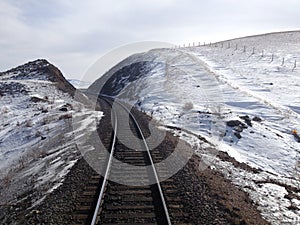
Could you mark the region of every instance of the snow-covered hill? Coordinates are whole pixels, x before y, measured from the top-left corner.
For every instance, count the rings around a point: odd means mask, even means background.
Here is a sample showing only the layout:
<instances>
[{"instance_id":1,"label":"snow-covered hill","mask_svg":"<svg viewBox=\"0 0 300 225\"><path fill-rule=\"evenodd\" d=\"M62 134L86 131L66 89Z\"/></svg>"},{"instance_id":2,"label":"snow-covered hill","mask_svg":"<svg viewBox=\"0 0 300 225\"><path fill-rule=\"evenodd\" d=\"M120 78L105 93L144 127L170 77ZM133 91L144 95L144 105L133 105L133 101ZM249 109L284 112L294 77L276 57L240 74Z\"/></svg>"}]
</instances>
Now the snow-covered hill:
<instances>
[{"instance_id":1,"label":"snow-covered hill","mask_svg":"<svg viewBox=\"0 0 300 225\"><path fill-rule=\"evenodd\" d=\"M95 129L96 126L89 126L101 117L101 113L87 108L83 103L79 102L74 99L75 89L72 85L68 83L58 69L45 60L36 60L0 74L0 169L0 205L4 207L7 202L11 203L24 200L19 196L24 196L24 198L30 198L33 205L39 202L46 196L45 193L49 193L60 185L66 174L74 164L81 157L76 145L72 127L72 118L81 117L81 122L88 126L81 132L88 132L88 129ZM75 126L80 128L80 123ZM84 94L80 98L85 99Z\"/></svg>"},{"instance_id":2,"label":"snow-covered hill","mask_svg":"<svg viewBox=\"0 0 300 225\"><path fill-rule=\"evenodd\" d=\"M80 89L88 88L91 84L91 82L83 81L76 79L68 79L68 82L74 86L75 88Z\"/></svg>"},{"instance_id":3,"label":"snow-covered hill","mask_svg":"<svg viewBox=\"0 0 300 225\"><path fill-rule=\"evenodd\" d=\"M222 160L213 153L205 153L206 162L210 167L218 169L228 178L247 192L258 206L265 218L274 224L281 224L285 222L296 225L300 220L299 163L300 144L293 135L291 130L300 130L300 67L300 36L300 32L287 32L242 38L213 44L207 46L173 49L158 49L130 57L117 65L88 89L92 92L113 95L138 107L161 122L168 129L176 128L174 132L194 145L195 152L204 158L202 148L183 129L203 137L210 141L218 150L226 152L238 162L247 164L249 167L236 166L240 164ZM183 128L180 132L177 128ZM105 86L101 85L108 81Z\"/></svg>"}]
</instances>

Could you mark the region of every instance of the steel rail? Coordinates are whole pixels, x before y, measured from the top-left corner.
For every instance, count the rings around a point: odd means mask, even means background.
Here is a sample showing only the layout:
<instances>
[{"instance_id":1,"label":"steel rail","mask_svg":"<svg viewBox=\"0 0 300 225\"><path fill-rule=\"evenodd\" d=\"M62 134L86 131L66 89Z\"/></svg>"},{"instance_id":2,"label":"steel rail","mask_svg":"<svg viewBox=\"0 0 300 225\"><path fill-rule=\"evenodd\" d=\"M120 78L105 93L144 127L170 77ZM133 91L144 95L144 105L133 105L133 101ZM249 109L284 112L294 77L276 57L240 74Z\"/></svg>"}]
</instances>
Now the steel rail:
<instances>
[{"instance_id":1,"label":"steel rail","mask_svg":"<svg viewBox=\"0 0 300 225\"><path fill-rule=\"evenodd\" d=\"M97 221L98 214L101 204L101 202L104 196L105 189L107 184L110 171L113 157L113 155L115 147L117 132L118 126L116 113L114 112L113 111L114 119L114 133L113 140L111 148L111 150L107 166L103 182L101 188L101 189L97 202L95 210L93 216L92 220L91 225L95 225ZM109 105L110 103L106 100L104 101L107 101Z\"/></svg>"},{"instance_id":2,"label":"steel rail","mask_svg":"<svg viewBox=\"0 0 300 225\"><path fill-rule=\"evenodd\" d=\"M169 213L165 199L160 183L158 174L153 161L148 145L141 129L137 121L133 115L128 108L121 103L120 103L116 98L114 102L116 102L121 106L127 111L134 122L139 131L146 149L154 175L159 192L166 218L168 225L172 225L171 220L169 214Z\"/></svg>"},{"instance_id":3,"label":"steel rail","mask_svg":"<svg viewBox=\"0 0 300 225\"><path fill-rule=\"evenodd\" d=\"M108 96L102 96L102 99L106 101L107 103L111 105L114 117L114 132L113 141L107 167L99 196L97 202L93 216L92 220L91 225L96 225L100 207L101 205L102 200L104 196L105 189L108 182L108 178L110 173L113 156L113 155L115 148L116 139L118 126L117 115L109 101L104 98L110 97ZM153 160L148 145L141 129L137 121L129 109L116 99L114 99L114 102L118 104L127 111L129 115L132 119L140 134L147 152L150 162L154 175L156 183L159 193L161 202L162 202L165 215L167 222L168 225L172 225L167 206L162 189L160 183L156 168L155 168Z\"/></svg>"}]
</instances>

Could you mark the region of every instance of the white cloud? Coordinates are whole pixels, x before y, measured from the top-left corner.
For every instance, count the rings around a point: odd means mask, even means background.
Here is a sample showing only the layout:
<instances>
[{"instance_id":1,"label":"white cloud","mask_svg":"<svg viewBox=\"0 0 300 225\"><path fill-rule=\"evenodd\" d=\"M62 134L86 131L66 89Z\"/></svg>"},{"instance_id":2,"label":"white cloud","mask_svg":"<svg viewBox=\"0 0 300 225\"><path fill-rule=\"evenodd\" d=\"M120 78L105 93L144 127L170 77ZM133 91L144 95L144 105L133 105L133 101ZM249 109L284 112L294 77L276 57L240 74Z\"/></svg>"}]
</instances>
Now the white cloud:
<instances>
[{"instance_id":1,"label":"white cloud","mask_svg":"<svg viewBox=\"0 0 300 225\"><path fill-rule=\"evenodd\" d=\"M246 1L230 0L226 1L216 0L205 1L153 0L130 0L116 1L92 0L88 1L74 0L54 0L44 1L32 0L22 1L0 0L0 46L1 50L0 61L0 71L36 58L45 58L49 59L63 70L66 76L80 77L90 64L104 53L118 46L132 42L148 40L153 40L180 43L214 41L241 36L280 30L296 29L300 27L297 10L300 6L300 2L295 0L287 0L283 3L278 0L260 1L256 0Z\"/></svg>"}]
</instances>

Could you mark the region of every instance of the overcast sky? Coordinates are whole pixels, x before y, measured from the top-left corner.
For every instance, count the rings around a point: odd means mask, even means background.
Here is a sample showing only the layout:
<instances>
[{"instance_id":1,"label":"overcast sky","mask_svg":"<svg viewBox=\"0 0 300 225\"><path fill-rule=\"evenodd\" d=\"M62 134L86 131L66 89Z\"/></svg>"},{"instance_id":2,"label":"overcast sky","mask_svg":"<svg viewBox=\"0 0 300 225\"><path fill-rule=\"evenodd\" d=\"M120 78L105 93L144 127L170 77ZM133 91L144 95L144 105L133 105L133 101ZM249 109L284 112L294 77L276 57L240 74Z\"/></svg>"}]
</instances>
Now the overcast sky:
<instances>
[{"instance_id":1,"label":"overcast sky","mask_svg":"<svg viewBox=\"0 0 300 225\"><path fill-rule=\"evenodd\" d=\"M39 58L45 58L60 68L67 78L81 78L89 67L104 54L115 48L129 43L148 40L167 42L175 44L180 44L192 42L211 42L249 35L276 31L300 29L300 0L294 0L253 0L249 1L235 0L210 0L204 1L180 0L105 0L93 0L89 1L75 0L0 0L0 72L31 60Z\"/></svg>"}]
</instances>

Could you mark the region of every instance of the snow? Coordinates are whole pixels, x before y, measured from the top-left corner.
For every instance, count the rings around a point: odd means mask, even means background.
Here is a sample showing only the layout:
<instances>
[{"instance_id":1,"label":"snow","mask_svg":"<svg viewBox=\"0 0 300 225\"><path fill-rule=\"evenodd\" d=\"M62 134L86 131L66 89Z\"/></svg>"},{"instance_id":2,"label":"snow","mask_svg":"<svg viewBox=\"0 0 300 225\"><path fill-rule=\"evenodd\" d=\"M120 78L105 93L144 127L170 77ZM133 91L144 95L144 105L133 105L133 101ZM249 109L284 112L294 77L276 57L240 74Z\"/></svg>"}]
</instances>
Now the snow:
<instances>
[{"instance_id":1,"label":"snow","mask_svg":"<svg viewBox=\"0 0 300 225\"><path fill-rule=\"evenodd\" d=\"M75 88L79 89L83 89L89 87L91 84L91 82L79 80L77 79L68 79L68 82L72 84Z\"/></svg>"},{"instance_id":2,"label":"snow","mask_svg":"<svg viewBox=\"0 0 300 225\"><path fill-rule=\"evenodd\" d=\"M263 119L263 123L254 123L251 129L255 132L251 134L248 131L241 134L245 136L236 145L242 155L248 159L249 164L255 167L263 168L271 172L280 174L291 175L297 159L299 144L294 141L291 131L300 128L299 114L297 110L300 105L299 99L300 91L300 81L299 70L292 71L293 67L291 61L295 59L297 55L295 48L300 47L298 41L300 37L300 32L296 33L285 33L234 40L230 42L232 47L236 44L254 47L258 53L263 48L265 56L263 57L259 54L245 53L231 49L227 49L216 47L204 47L192 50L192 54L200 58L221 83L226 106L235 114L240 115L245 114L253 116L258 116ZM267 55L275 54L274 61L270 63L270 59ZM281 66L280 59L284 57L287 64Z\"/></svg>"},{"instance_id":3,"label":"snow","mask_svg":"<svg viewBox=\"0 0 300 225\"><path fill-rule=\"evenodd\" d=\"M46 136L51 137L52 132L56 132L64 125L64 121L58 119L61 114L58 109L58 106L55 102L56 99L65 99L65 102L75 102L68 95L57 90L54 86L47 83L47 85L39 85L33 79L27 82L22 82L30 92L29 94L18 94L15 96L9 95L4 95L1 99L1 108L8 108L7 112L3 114L0 126L1 127L0 152L0 159L3 163L0 166L0 170L4 169L22 156L24 152L36 145L40 142L41 136ZM35 103L31 101L31 97L37 97L41 99L49 99L45 102L39 102ZM47 113L42 113L42 110L47 110ZM11 82L6 80L5 83L9 84Z\"/></svg>"},{"instance_id":4,"label":"snow","mask_svg":"<svg viewBox=\"0 0 300 225\"><path fill-rule=\"evenodd\" d=\"M221 171L225 177L249 194L264 218L274 224L297 224L300 220L300 199L299 188L300 182L299 153L299 144L292 135L292 130L300 130L300 70L297 65L300 60L300 32L287 32L236 39L205 46L174 49L156 49L139 55L135 55L122 62L121 67L140 61L151 63L150 70L141 78L127 84L117 97L122 100L136 106L150 115L162 124L161 129L167 129L189 143L202 160L199 171L208 167ZM87 136L93 132L102 114L86 108L67 94L59 90L50 82L45 74L38 73L32 68L21 67L19 71L8 72L0 75L0 178L5 177L8 172L15 171L14 177L16 182L20 179L34 180L35 188L41 188L44 193L49 193L61 185L63 178L79 157L77 143L85 151L90 151L94 148L86 143ZM217 155L218 151L226 152L237 161L259 170L246 170L220 159ZM228 126L228 121L239 121L239 126ZM129 74L116 84L129 81ZM72 115L72 120L60 118L67 114ZM45 198L41 196L32 204L38 204ZM61 112L60 107L68 107L68 112ZM255 121L253 117L258 117L262 121ZM47 66L40 62L38 66ZM245 116L249 117L248 125ZM65 144L59 146L59 141Z\"/></svg>"},{"instance_id":5,"label":"snow","mask_svg":"<svg viewBox=\"0 0 300 225\"><path fill-rule=\"evenodd\" d=\"M299 144L294 138L291 131L295 129L300 131L300 70L297 64L300 60L300 32L288 32L243 38L205 46L174 49L155 49L140 56L142 61L158 62L157 66L142 78L128 84L117 97L140 108L167 127L178 127L206 138L218 150L227 152L239 162L243 162L254 168L261 169L259 173L246 171L235 167L230 163L219 160L215 153L210 151L199 151L201 144L196 144L196 154L210 158L210 166L221 171L226 177L245 190L257 204L263 216L273 224L279 224L283 221L292 224L300 218L299 194L294 190L299 190L299 173L296 167L299 157ZM232 127L226 126L226 121L237 120L246 125L242 116L249 116L251 124L244 127ZM185 137L190 133L183 135L183 131L173 130L174 135L178 135L194 146L196 140ZM286 197L288 191L294 197L290 199ZM253 117L259 117L262 121L254 121ZM292 188L287 191L285 184ZM241 137L236 136L237 130Z\"/></svg>"},{"instance_id":6,"label":"snow","mask_svg":"<svg viewBox=\"0 0 300 225\"><path fill-rule=\"evenodd\" d=\"M0 172L0 181L7 179L11 181L9 186L3 185L0 189L0 194L1 204L10 201L15 201L17 196L27 191L36 190L37 196L32 199L33 206L39 204L50 193L61 185L65 176L76 162L81 156L76 144L77 140L73 132L89 133L91 129L88 125L92 125L92 122L98 121L102 116L102 112L98 112L88 108L68 94L58 89L53 82L49 82L47 74L41 74L34 70L35 66L31 63L29 68L25 66L20 67L19 71L4 73L0 75ZM78 131L72 129L73 122L77 117L81 118L73 123L82 129ZM39 65L46 66L49 64Z\"/></svg>"}]
</instances>

